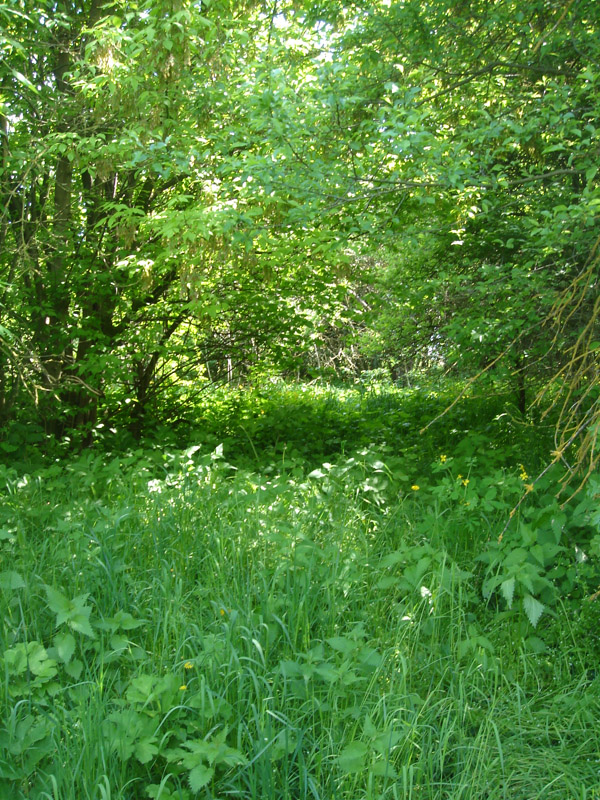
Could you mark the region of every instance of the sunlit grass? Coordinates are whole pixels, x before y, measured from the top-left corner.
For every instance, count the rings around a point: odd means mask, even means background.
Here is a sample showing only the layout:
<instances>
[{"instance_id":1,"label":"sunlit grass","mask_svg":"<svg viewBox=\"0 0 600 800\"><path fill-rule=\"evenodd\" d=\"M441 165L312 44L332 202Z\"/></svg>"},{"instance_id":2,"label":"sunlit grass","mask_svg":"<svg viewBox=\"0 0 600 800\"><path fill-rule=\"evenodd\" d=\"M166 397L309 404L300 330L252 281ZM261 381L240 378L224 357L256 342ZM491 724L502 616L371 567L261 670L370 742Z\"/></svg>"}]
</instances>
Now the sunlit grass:
<instances>
[{"instance_id":1,"label":"sunlit grass","mask_svg":"<svg viewBox=\"0 0 600 800\"><path fill-rule=\"evenodd\" d=\"M248 452L236 463L232 449L157 447L132 454L88 455L29 474L6 470L0 533L2 721L0 732L0 797L74 800L230 798L475 800L596 799L600 796L599 696L597 606L586 599L597 559L592 548L569 593L543 596L546 609L534 630L522 605L529 573L515 572L514 603L508 606L506 585L483 592L506 569L529 531L552 530L551 485L529 494L504 537L507 550L493 547L523 489L521 464L534 460L517 439L503 449L475 431L443 445L429 439L421 452L392 440L359 446L327 461L265 446L263 463L253 464ZM561 526L592 536L586 510L560 519ZM538 577L571 562L566 549ZM259 458L263 439L245 422ZM330 397L333 421L346 400ZM556 571L559 588L572 579Z\"/></svg>"}]
</instances>

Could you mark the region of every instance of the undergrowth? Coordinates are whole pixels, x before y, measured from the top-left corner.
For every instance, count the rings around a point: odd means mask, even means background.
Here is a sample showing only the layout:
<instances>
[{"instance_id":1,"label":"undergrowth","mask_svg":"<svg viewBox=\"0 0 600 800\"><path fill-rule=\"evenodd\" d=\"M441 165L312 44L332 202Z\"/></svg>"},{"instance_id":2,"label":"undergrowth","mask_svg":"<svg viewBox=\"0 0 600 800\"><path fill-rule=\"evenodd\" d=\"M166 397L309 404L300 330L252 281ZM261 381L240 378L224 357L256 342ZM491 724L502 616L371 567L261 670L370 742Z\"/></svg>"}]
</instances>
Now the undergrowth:
<instances>
[{"instance_id":1,"label":"undergrowth","mask_svg":"<svg viewBox=\"0 0 600 800\"><path fill-rule=\"evenodd\" d=\"M545 444L506 417L473 401L471 422L465 409L421 437L418 432L447 399L413 390L401 398L372 390L342 393L296 387L277 406L275 390L257 392L252 409L238 396L221 397L197 444L181 448L167 438L127 451L91 450L77 457L2 468L3 502L0 512L1 658L0 797L63 800L211 799L335 800L381 799L596 800L600 797L598 600L594 599L600 583L600 480L592 478L576 500L563 508L555 495L561 470L552 468L536 481ZM223 443L212 442L220 419Z\"/></svg>"}]
</instances>

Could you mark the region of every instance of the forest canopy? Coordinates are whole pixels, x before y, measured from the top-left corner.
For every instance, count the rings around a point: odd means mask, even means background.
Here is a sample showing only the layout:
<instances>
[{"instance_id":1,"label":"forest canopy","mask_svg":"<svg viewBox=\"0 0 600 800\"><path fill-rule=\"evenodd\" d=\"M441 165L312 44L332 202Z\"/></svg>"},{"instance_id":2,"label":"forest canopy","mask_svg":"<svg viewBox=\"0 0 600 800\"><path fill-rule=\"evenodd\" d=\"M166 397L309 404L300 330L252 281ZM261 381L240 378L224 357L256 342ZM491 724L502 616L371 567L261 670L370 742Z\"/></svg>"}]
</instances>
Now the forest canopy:
<instances>
[{"instance_id":1,"label":"forest canopy","mask_svg":"<svg viewBox=\"0 0 600 800\"><path fill-rule=\"evenodd\" d=\"M354 3L153 0L149 2L11 2L0 4L2 61L0 65L0 415L4 424L23 419L56 436L101 425L125 426L138 435L149 421L189 413L197 394L216 380L250 378L264 369L309 371L316 365L339 375L381 366L397 377L419 366L437 366L471 376L490 369L511 383L522 413L545 386L545 404L563 409L561 449L581 427L581 407L594 417L597 335L599 88L600 41L594 0L477 2L394 0Z\"/></svg>"}]
</instances>

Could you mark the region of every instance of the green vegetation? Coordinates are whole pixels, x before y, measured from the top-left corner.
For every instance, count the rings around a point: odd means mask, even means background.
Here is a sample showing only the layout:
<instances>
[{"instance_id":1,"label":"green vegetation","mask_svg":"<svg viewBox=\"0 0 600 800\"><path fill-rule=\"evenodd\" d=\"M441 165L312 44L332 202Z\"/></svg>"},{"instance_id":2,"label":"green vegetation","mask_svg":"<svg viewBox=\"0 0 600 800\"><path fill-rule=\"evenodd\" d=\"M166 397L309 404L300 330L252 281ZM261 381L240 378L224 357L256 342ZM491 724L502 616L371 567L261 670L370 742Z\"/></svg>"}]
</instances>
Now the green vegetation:
<instances>
[{"instance_id":1,"label":"green vegetation","mask_svg":"<svg viewBox=\"0 0 600 800\"><path fill-rule=\"evenodd\" d=\"M448 402L435 391L376 386L343 390L272 384L253 395L224 392L211 403L215 427L228 430L224 445L178 448L175 442L113 453L104 451L38 464L34 474L5 467L1 536L3 725L0 741L1 795L13 798L292 798L545 798L590 800L600 793L598 604L590 601L600 579L599 482L593 479L565 509L554 498L558 475L550 470L529 489L552 439L497 413L489 398L474 398L423 436L417 432Z\"/></svg>"},{"instance_id":2,"label":"green vegetation","mask_svg":"<svg viewBox=\"0 0 600 800\"><path fill-rule=\"evenodd\" d=\"M600 230L600 32L597 0L112 0L0 0L0 800L600 800L600 624L600 402Z\"/></svg>"},{"instance_id":3,"label":"green vegetation","mask_svg":"<svg viewBox=\"0 0 600 800\"><path fill-rule=\"evenodd\" d=\"M522 414L545 384L562 412L556 450L565 451L575 433L584 445L578 460L593 469L596 381L599 172L600 51L595 0L500 1L380 0L354 2L191 0L2 0L0 85L0 422L34 425L56 437L112 426L140 437L155 421L195 416L198 393L220 379L254 379L258 370L353 376L364 369L389 368L395 376L442 364L464 378L486 368L512 384Z\"/></svg>"}]
</instances>

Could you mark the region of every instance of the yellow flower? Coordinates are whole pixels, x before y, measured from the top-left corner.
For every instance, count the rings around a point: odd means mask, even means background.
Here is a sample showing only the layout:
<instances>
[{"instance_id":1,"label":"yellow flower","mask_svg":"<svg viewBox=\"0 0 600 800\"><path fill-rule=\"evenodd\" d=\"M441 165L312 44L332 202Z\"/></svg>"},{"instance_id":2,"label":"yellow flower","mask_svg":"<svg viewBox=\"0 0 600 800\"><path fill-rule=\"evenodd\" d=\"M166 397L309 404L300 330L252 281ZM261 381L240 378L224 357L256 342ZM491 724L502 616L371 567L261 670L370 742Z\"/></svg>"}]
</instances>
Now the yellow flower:
<instances>
[{"instance_id":1,"label":"yellow flower","mask_svg":"<svg viewBox=\"0 0 600 800\"><path fill-rule=\"evenodd\" d=\"M189 661L184 664L184 669L188 670L193 669L193 667L194 665L190 662Z\"/></svg>"},{"instance_id":2,"label":"yellow flower","mask_svg":"<svg viewBox=\"0 0 600 800\"><path fill-rule=\"evenodd\" d=\"M462 480L462 485L466 487L469 483L469 479L467 478Z\"/></svg>"},{"instance_id":3,"label":"yellow flower","mask_svg":"<svg viewBox=\"0 0 600 800\"><path fill-rule=\"evenodd\" d=\"M411 488L414 491L419 491L420 487L419 486L415 484L416 485L412 485Z\"/></svg>"},{"instance_id":4,"label":"yellow flower","mask_svg":"<svg viewBox=\"0 0 600 800\"><path fill-rule=\"evenodd\" d=\"M447 460L447 455L442 454L441 456L440 454L440 461L443 465Z\"/></svg>"},{"instance_id":5,"label":"yellow flower","mask_svg":"<svg viewBox=\"0 0 600 800\"><path fill-rule=\"evenodd\" d=\"M532 484L527 484L526 482L525 487L525 489L528 494L534 490L534 485Z\"/></svg>"},{"instance_id":6,"label":"yellow flower","mask_svg":"<svg viewBox=\"0 0 600 800\"><path fill-rule=\"evenodd\" d=\"M187 690L187 685L183 684L185 685L181 685L179 688L180 691L184 691Z\"/></svg>"},{"instance_id":7,"label":"yellow flower","mask_svg":"<svg viewBox=\"0 0 600 800\"><path fill-rule=\"evenodd\" d=\"M461 480L463 476L460 474L458 474L457 479L458 480L460 481Z\"/></svg>"}]
</instances>

